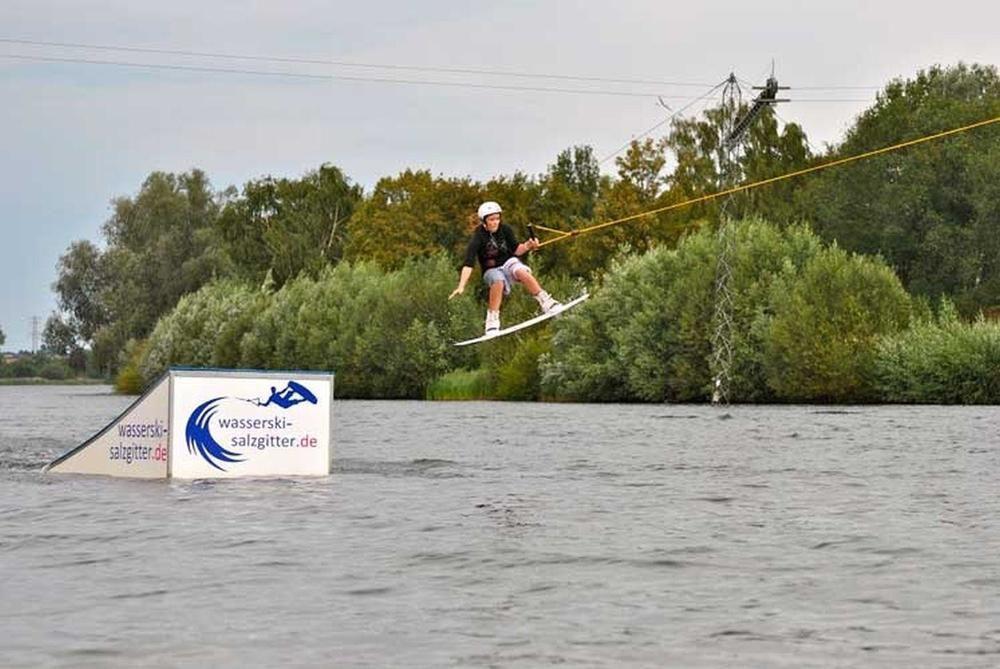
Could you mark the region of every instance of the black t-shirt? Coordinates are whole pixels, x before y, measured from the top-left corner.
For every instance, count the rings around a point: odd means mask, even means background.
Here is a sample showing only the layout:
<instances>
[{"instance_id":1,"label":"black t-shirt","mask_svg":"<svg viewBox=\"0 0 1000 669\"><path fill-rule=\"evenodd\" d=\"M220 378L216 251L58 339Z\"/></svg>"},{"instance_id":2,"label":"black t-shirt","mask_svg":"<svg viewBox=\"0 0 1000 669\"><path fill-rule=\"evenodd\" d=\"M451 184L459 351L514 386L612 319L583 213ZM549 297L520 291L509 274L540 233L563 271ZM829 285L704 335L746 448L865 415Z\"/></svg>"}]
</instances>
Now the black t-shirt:
<instances>
[{"instance_id":1,"label":"black t-shirt","mask_svg":"<svg viewBox=\"0 0 1000 669\"><path fill-rule=\"evenodd\" d=\"M502 266L508 259L514 256L518 243L510 226L502 222L495 233L491 233L481 224L477 226L469 242L464 259L464 266L473 267L477 258L483 272L493 268Z\"/></svg>"}]
</instances>

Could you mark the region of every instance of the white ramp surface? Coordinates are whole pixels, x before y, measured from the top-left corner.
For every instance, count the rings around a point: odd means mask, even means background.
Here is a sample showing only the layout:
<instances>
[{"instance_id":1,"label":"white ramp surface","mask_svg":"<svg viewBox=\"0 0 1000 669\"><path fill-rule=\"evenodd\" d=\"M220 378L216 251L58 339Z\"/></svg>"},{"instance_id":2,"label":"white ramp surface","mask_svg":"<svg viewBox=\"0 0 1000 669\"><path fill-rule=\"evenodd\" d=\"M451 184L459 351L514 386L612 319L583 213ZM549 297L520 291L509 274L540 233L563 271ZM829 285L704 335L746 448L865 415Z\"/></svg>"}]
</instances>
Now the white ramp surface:
<instances>
[{"instance_id":1,"label":"white ramp surface","mask_svg":"<svg viewBox=\"0 0 1000 669\"><path fill-rule=\"evenodd\" d=\"M169 375L163 375L151 388L105 428L90 439L49 465L45 470L54 473L77 473L139 478L168 478Z\"/></svg>"}]
</instances>

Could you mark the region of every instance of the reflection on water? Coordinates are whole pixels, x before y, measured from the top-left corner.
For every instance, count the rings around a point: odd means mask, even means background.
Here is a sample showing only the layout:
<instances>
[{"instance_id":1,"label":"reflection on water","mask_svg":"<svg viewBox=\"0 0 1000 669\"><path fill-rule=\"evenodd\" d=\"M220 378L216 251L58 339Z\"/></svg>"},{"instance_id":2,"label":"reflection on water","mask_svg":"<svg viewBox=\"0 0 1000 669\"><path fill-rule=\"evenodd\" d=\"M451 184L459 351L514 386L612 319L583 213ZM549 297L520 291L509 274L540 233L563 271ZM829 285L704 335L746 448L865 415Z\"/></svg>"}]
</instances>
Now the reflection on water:
<instances>
[{"instance_id":1,"label":"reflection on water","mask_svg":"<svg viewBox=\"0 0 1000 669\"><path fill-rule=\"evenodd\" d=\"M0 563L3 567L0 666L275 665L320 666L706 666L995 666L1000 660L1000 577L997 486L1000 409L989 407L736 407L374 402L338 402L335 407L335 467L330 478L236 481L148 482L39 474L39 467L92 434L129 402L101 387L0 387Z\"/></svg>"}]
</instances>

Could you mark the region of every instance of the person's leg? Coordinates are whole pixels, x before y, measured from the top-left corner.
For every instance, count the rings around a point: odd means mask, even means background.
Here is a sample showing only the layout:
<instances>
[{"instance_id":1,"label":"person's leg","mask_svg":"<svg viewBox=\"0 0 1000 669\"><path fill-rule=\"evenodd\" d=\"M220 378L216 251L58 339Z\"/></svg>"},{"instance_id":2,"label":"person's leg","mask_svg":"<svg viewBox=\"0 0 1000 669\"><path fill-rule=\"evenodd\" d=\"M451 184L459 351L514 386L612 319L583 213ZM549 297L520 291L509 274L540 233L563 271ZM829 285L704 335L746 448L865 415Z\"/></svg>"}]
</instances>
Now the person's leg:
<instances>
[{"instance_id":1,"label":"person's leg","mask_svg":"<svg viewBox=\"0 0 1000 669\"><path fill-rule=\"evenodd\" d=\"M502 301L504 293L504 283L501 279L490 284L489 291L488 303L490 311L499 311Z\"/></svg>"},{"instance_id":2,"label":"person's leg","mask_svg":"<svg viewBox=\"0 0 1000 669\"><path fill-rule=\"evenodd\" d=\"M514 269L512 273L515 280L525 286L529 293L535 298L542 310L546 313L559 309L562 305L545 291L534 277L531 271L527 267L523 265Z\"/></svg>"},{"instance_id":3,"label":"person's leg","mask_svg":"<svg viewBox=\"0 0 1000 669\"><path fill-rule=\"evenodd\" d=\"M500 328L500 320L499 311L506 288L506 280L502 273L499 269L493 269L488 272L485 278L489 287L488 298L488 308L485 323L485 333L488 335L497 333Z\"/></svg>"},{"instance_id":4,"label":"person's leg","mask_svg":"<svg viewBox=\"0 0 1000 669\"><path fill-rule=\"evenodd\" d=\"M513 272L514 276L517 282L521 283L532 296L537 295L542 289L538 281L526 267L520 267Z\"/></svg>"}]
</instances>

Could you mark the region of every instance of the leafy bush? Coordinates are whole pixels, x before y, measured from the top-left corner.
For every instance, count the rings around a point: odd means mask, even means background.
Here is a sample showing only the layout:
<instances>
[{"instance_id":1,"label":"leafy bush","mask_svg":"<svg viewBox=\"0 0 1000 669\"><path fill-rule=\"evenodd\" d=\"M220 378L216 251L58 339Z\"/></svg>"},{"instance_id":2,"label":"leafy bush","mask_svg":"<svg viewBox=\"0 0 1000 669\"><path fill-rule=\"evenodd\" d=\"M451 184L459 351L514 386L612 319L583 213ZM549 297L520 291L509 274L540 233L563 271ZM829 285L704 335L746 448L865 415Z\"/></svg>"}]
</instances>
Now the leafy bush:
<instances>
[{"instance_id":1,"label":"leafy bush","mask_svg":"<svg viewBox=\"0 0 1000 669\"><path fill-rule=\"evenodd\" d=\"M196 292L182 297L173 311L159 320L149 339L148 347L138 363L138 370L145 382L151 382L171 366L179 365L230 368L238 366L240 359L240 346L243 336L252 326L267 299L264 293L248 285L230 280L208 284Z\"/></svg>"},{"instance_id":2,"label":"leafy bush","mask_svg":"<svg viewBox=\"0 0 1000 669\"><path fill-rule=\"evenodd\" d=\"M39 377L49 380L65 380L72 377L73 373L65 360L61 359L48 359L37 371Z\"/></svg>"},{"instance_id":3,"label":"leafy bush","mask_svg":"<svg viewBox=\"0 0 1000 669\"><path fill-rule=\"evenodd\" d=\"M170 365L333 370L337 375L338 397L414 398L456 396L507 399L563 398L590 401L704 401L710 399L718 253L722 236L706 228L682 240L677 249L659 248L615 262L587 303L540 328L475 347L457 349L449 343L481 332L485 293L481 283L458 300L445 299L458 273L445 255L412 260L389 272L372 263L342 263L313 277L301 275L273 294L231 281L214 283L185 298L157 324L145 353L128 355L147 382ZM867 401L892 388L896 397L927 397L889 374L884 363L914 341L893 338L924 305L912 302L882 259L849 255L835 246L824 249L816 236L803 226L779 228L756 219L729 225L733 334L730 399L734 401ZM972 379L990 357L990 333L977 331L960 340L969 360L961 369ZM537 313L537 305L520 287L504 302L504 323L517 322ZM568 277L546 277L545 288L564 300L580 292ZM938 334L928 331L924 347L931 347ZM961 398L988 396L963 389Z\"/></svg>"},{"instance_id":4,"label":"leafy bush","mask_svg":"<svg viewBox=\"0 0 1000 669\"><path fill-rule=\"evenodd\" d=\"M493 394L494 399L523 401L540 399L541 395L539 365L539 358L551 350L550 338L544 331L538 334L526 336L516 341L511 356L503 360L493 368L494 389Z\"/></svg>"},{"instance_id":5,"label":"leafy bush","mask_svg":"<svg viewBox=\"0 0 1000 669\"><path fill-rule=\"evenodd\" d=\"M489 371L485 369L470 370L458 369L447 373L436 379L428 386L426 397L429 400L482 400L491 398Z\"/></svg>"},{"instance_id":6,"label":"leafy bush","mask_svg":"<svg viewBox=\"0 0 1000 669\"><path fill-rule=\"evenodd\" d=\"M27 357L20 357L8 366L10 371L10 376L14 378L29 378L37 376L36 366L33 360Z\"/></svg>"},{"instance_id":7,"label":"leafy bush","mask_svg":"<svg viewBox=\"0 0 1000 669\"><path fill-rule=\"evenodd\" d=\"M808 261L799 272L788 271L775 285L771 293L770 309L773 314L767 326L763 365L769 385L782 400L802 401L869 401L875 398L871 375L875 345L881 336L897 332L907 325L911 312L911 301L895 274L878 258L851 255L834 246L823 250Z\"/></svg>"},{"instance_id":8,"label":"leafy bush","mask_svg":"<svg viewBox=\"0 0 1000 669\"><path fill-rule=\"evenodd\" d=\"M449 344L453 330L465 319L455 318L455 312L471 308L459 301L447 302L447 291L455 277L454 269L445 257L439 256L407 263L398 271L385 273L372 263L342 264L324 271L316 281L303 276L287 284L275 295L243 339L241 364L249 367L323 369L336 371L338 395L345 397L423 397L429 383L462 357Z\"/></svg>"},{"instance_id":9,"label":"leafy bush","mask_svg":"<svg viewBox=\"0 0 1000 669\"><path fill-rule=\"evenodd\" d=\"M145 380L140 370L141 363L149 347L148 341L129 340L121 354L117 373L114 380L115 391L122 394L141 394L147 384L151 379Z\"/></svg>"},{"instance_id":10,"label":"leafy bush","mask_svg":"<svg viewBox=\"0 0 1000 669\"><path fill-rule=\"evenodd\" d=\"M684 239L676 249L657 248L640 256L629 256L613 265L596 295L585 306L559 323L553 342L553 353L542 362L542 385L547 394L591 401L700 401L709 399L713 374L711 366L719 237L716 232L705 229ZM777 277L798 267L819 251L819 240L801 225L784 230L757 220L731 224L730 289L733 296L733 358L731 370L731 400L756 401L774 399L764 376L762 354L771 288Z\"/></svg>"},{"instance_id":11,"label":"leafy bush","mask_svg":"<svg viewBox=\"0 0 1000 669\"><path fill-rule=\"evenodd\" d=\"M613 336L617 326L628 318L636 309L638 300L631 289L636 285L635 279L647 261L647 256L632 256L616 262L604 280L587 302L561 317L553 324L552 351L540 359L540 384L543 395L583 401L627 401L637 399L628 387L624 368L620 363Z\"/></svg>"},{"instance_id":12,"label":"leafy bush","mask_svg":"<svg viewBox=\"0 0 1000 669\"><path fill-rule=\"evenodd\" d=\"M881 399L888 402L907 403L974 404L1000 404L1000 323L980 319L970 324L960 321L953 305L945 300L937 319L922 319L908 330L883 338L876 347L874 363L874 379Z\"/></svg>"}]
</instances>

